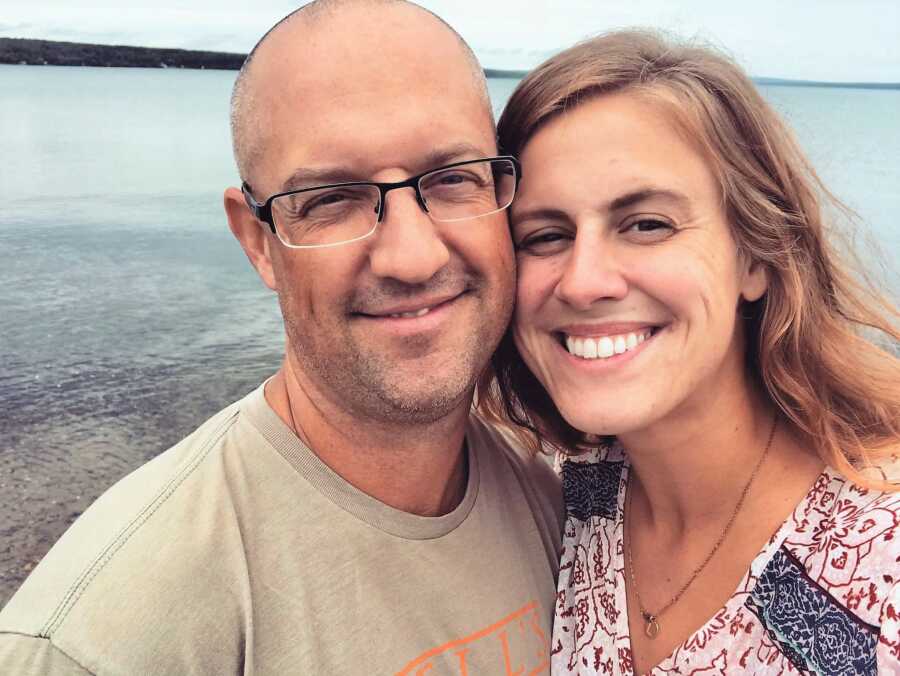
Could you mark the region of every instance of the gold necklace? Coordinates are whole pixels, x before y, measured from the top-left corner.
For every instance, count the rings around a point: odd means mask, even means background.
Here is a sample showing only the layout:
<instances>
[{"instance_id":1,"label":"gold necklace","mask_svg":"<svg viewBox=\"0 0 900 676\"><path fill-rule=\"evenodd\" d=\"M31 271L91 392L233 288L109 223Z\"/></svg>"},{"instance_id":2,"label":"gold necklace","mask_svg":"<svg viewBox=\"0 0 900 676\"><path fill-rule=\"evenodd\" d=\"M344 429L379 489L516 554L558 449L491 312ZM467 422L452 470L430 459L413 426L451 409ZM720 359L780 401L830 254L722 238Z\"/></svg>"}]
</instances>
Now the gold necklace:
<instances>
[{"instance_id":1,"label":"gold necklace","mask_svg":"<svg viewBox=\"0 0 900 676\"><path fill-rule=\"evenodd\" d=\"M758 473L769 451L776 431L777 419L777 414L773 421L766 446L741 493L732 513L715 544L698 567L693 572L689 578L661 609L654 613L649 612L644 606L637 585L634 569L631 543L632 539L628 530L629 518L624 526L627 536L627 551L629 572L631 581L631 586L638 604L640 613L645 623L645 635L652 640L660 633L659 617L677 602L705 568L723 543L739 513ZM627 494L625 516L631 515L631 501L633 492L631 488L631 472L626 487Z\"/></svg>"}]
</instances>

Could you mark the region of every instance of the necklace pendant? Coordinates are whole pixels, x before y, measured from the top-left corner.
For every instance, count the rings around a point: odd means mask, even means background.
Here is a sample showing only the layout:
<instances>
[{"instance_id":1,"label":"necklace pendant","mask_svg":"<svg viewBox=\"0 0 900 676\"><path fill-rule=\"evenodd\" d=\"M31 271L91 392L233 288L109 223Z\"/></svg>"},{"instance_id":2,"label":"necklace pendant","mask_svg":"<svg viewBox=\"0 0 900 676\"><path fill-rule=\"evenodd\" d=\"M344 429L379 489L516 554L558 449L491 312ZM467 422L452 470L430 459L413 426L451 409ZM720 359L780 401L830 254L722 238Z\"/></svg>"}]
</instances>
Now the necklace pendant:
<instances>
[{"instance_id":1,"label":"necklace pendant","mask_svg":"<svg viewBox=\"0 0 900 676\"><path fill-rule=\"evenodd\" d=\"M660 626L656 617L646 613L643 617L644 617L646 623L645 628L645 635L651 640L656 638L660 631Z\"/></svg>"}]
</instances>

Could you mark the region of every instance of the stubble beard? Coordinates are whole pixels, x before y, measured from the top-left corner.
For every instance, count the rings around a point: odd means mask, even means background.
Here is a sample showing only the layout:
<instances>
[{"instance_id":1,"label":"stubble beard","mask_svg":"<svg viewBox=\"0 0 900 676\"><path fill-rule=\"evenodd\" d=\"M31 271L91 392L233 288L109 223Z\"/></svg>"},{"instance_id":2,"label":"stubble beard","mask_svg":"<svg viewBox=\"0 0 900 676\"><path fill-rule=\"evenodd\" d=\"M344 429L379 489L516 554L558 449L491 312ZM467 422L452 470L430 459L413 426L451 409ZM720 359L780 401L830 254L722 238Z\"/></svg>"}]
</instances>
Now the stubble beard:
<instances>
[{"instance_id":1,"label":"stubble beard","mask_svg":"<svg viewBox=\"0 0 900 676\"><path fill-rule=\"evenodd\" d=\"M405 426L430 424L439 421L463 405L468 405L476 379L486 365L491 353L485 347L497 341L487 325L476 326L446 359L439 360L427 354L429 339L414 337L407 339L406 352L423 352L423 358L398 363L382 353L367 349L348 331L327 341L307 330L282 308L292 357L307 379L315 382L316 389L334 405L344 410L354 418Z\"/></svg>"}]
</instances>

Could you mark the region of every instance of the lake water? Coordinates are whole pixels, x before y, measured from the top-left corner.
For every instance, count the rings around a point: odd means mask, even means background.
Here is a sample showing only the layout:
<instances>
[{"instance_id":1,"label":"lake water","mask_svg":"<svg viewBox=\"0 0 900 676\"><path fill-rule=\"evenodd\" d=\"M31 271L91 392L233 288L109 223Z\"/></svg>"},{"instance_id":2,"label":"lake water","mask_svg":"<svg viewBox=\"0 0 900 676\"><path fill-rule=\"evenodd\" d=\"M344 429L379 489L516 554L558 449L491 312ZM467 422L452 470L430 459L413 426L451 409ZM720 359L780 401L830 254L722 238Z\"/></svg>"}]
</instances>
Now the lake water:
<instances>
[{"instance_id":1,"label":"lake water","mask_svg":"<svg viewBox=\"0 0 900 676\"><path fill-rule=\"evenodd\" d=\"M0 66L0 327L0 606L62 531L108 485L182 437L206 417L254 387L277 368L281 356L282 329L275 299L261 284L228 231L221 205L222 188L239 184L230 151L226 110L234 72ZM890 268L900 256L900 132L900 91L880 90L767 87L763 93L785 114L831 189L859 213L866 234ZM502 106L516 82L501 79L490 83L496 108ZM895 273L886 283L899 291Z\"/></svg>"}]
</instances>

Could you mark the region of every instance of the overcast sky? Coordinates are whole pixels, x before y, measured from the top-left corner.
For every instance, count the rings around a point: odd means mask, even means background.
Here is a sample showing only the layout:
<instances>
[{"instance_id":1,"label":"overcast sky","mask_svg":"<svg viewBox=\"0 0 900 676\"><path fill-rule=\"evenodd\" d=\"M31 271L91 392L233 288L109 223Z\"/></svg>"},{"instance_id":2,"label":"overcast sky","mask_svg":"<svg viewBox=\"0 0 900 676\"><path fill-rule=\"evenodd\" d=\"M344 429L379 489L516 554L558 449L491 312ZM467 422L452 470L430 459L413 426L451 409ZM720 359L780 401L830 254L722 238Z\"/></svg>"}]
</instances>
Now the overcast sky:
<instances>
[{"instance_id":1,"label":"overcast sky","mask_svg":"<svg viewBox=\"0 0 900 676\"><path fill-rule=\"evenodd\" d=\"M814 80L900 82L900 0L608 0L424 0L420 3L443 17L469 41L486 67L528 68L579 39L614 27L653 26L711 42L729 51L752 75ZM178 3L161 0L128 0L81 2L70 0L1 0L0 5L0 36L242 52L247 52L269 26L302 3L268 0L243 0L194 0Z\"/></svg>"}]
</instances>

